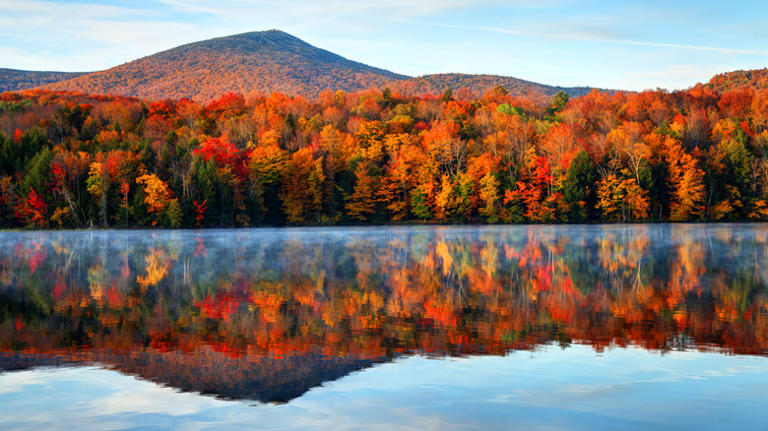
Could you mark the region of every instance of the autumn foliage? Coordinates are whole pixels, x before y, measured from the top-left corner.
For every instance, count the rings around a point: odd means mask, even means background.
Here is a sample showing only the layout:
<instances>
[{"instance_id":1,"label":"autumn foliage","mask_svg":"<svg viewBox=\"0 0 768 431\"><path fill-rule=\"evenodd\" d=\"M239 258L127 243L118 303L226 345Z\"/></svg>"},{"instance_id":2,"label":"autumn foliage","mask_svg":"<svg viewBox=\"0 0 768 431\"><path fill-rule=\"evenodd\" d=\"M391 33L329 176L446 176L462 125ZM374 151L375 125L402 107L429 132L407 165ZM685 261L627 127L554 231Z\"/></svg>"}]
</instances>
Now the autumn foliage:
<instances>
[{"instance_id":1,"label":"autumn foliage","mask_svg":"<svg viewBox=\"0 0 768 431\"><path fill-rule=\"evenodd\" d=\"M499 86L472 100L456 99L453 94L410 96L388 89L355 93L323 92L315 101L281 94L243 96L229 92L203 106L190 99L145 102L131 98L37 91L0 94L0 220L3 226L53 227L124 226L208 227L299 224L418 223L519 223L768 220L768 90L743 88L721 93L701 85L680 92L602 93L597 91L569 100L562 92L550 98L539 95L517 98Z\"/></svg>"}]
</instances>

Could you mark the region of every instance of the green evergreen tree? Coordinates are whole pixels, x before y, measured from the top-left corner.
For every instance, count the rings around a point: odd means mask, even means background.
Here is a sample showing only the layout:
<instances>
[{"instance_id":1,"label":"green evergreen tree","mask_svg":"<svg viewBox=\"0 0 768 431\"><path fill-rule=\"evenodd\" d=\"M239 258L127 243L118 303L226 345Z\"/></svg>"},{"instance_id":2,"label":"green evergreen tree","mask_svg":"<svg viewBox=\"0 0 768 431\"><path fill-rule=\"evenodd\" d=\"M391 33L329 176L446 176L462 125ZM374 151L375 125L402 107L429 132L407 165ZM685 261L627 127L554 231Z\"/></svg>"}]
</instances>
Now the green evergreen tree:
<instances>
[{"instance_id":1,"label":"green evergreen tree","mask_svg":"<svg viewBox=\"0 0 768 431\"><path fill-rule=\"evenodd\" d=\"M595 203L595 196L594 185L599 176L594 163L591 158L584 150L580 150L570 164L563 185L563 191L564 201L570 206L569 221L585 221L589 219Z\"/></svg>"}]
</instances>

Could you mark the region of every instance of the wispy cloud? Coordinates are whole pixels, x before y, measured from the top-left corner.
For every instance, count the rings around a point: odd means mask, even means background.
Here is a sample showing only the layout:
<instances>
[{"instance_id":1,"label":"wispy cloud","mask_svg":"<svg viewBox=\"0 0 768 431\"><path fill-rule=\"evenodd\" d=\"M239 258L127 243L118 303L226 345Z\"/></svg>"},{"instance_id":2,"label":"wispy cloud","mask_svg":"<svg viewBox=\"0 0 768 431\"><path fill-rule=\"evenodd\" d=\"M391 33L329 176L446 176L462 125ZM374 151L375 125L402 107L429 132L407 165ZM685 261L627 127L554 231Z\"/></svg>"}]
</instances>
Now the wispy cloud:
<instances>
[{"instance_id":1,"label":"wispy cloud","mask_svg":"<svg viewBox=\"0 0 768 431\"><path fill-rule=\"evenodd\" d=\"M585 32L546 32L512 29L488 26L469 26L429 22L422 22L412 21L413 24L469 31L475 31L508 35L556 39L570 41L586 41L591 42L633 46L640 46L686 50L716 52L730 54L738 54L764 56L768 56L768 50L734 48L699 45L670 43L603 37Z\"/></svg>"},{"instance_id":2,"label":"wispy cloud","mask_svg":"<svg viewBox=\"0 0 768 431\"><path fill-rule=\"evenodd\" d=\"M351 17L369 24L398 22L411 18L428 15L447 10L473 6L479 6L490 1L454 0L423 0L416 2L409 0L389 0L385 2L378 0L360 0L356 1L342 0L300 0L291 2L271 1L250 1L226 0L213 3L203 0L158 0L158 2L179 13L196 14L213 18L224 18L237 20L245 17L264 16L280 16L283 21L292 20L298 26L305 27L309 24L342 20Z\"/></svg>"},{"instance_id":3,"label":"wispy cloud","mask_svg":"<svg viewBox=\"0 0 768 431\"><path fill-rule=\"evenodd\" d=\"M226 34L226 26L209 26L202 28L198 24L175 19L153 9L101 4L43 1L16 1L0 0L0 37L5 41L0 48L0 67L7 67L80 71L106 68L183 43L210 37Z\"/></svg>"}]
</instances>

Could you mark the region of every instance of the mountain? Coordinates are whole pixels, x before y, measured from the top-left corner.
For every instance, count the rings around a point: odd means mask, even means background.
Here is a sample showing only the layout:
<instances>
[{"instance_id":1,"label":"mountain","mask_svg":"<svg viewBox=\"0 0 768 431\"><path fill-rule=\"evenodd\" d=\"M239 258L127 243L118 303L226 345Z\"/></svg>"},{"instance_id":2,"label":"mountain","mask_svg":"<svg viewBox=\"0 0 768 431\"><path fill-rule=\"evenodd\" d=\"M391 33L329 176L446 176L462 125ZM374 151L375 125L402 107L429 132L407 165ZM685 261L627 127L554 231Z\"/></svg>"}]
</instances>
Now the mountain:
<instances>
[{"instance_id":1,"label":"mountain","mask_svg":"<svg viewBox=\"0 0 768 431\"><path fill-rule=\"evenodd\" d=\"M574 97L586 93L592 88L584 87L569 88L545 85L510 77L490 75L450 74L435 74L413 78L353 61L311 45L278 29L260 32L251 32L186 44L105 70L92 73L67 73L11 71L4 74L0 68L0 91L11 91L40 86L45 89L139 97L150 100L186 97L205 102L228 92L247 94L252 92L265 93L279 92L291 95L314 97L324 90L342 90L350 92L370 88L387 86L408 95L441 93L446 87L451 87L455 94L478 95L499 85L506 87L514 95L542 94L552 95L561 90Z\"/></svg>"},{"instance_id":2,"label":"mountain","mask_svg":"<svg viewBox=\"0 0 768 431\"><path fill-rule=\"evenodd\" d=\"M745 88L764 89L768 88L768 68L753 70L740 70L714 75L706 85L704 86L718 91L723 92L735 89Z\"/></svg>"},{"instance_id":3,"label":"mountain","mask_svg":"<svg viewBox=\"0 0 768 431\"><path fill-rule=\"evenodd\" d=\"M446 88L450 87L455 94L465 92L472 96L481 96L484 92L497 86L503 86L512 94L521 96L537 94L553 95L561 90L572 97L586 94L593 89L589 87L567 87L551 86L505 76L477 74L467 74L449 73L447 74L432 74L410 79L393 82L389 84L390 88L408 95L439 94Z\"/></svg>"},{"instance_id":4,"label":"mountain","mask_svg":"<svg viewBox=\"0 0 768 431\"><path fill-rule=\"evenodd\" d=\"M251 32L186 44L109 69L46 85L47 89L76 91L100 94L113 94L150 99L178 98L187 97L203 101L212 99L227 92L248 93L254 91L264 93L279 92L291 95L299 94L312 97L327 89L353 91L376 86L408 77L350 60L325 50L317 48L287 33L277 30Z\"/></svg>"},{"instance_id":5,"label":"mountain","mask_svg":"<svg viewBox=\"0 0 768 431\"><path fill-rule=\"evenodd\" d=\"M36 87L55 82L71 79L86 74L79 72L62 72L40 71L29 71L0 68L0 92L15 91L23 89Z\"/></svg>"}]
</instances>

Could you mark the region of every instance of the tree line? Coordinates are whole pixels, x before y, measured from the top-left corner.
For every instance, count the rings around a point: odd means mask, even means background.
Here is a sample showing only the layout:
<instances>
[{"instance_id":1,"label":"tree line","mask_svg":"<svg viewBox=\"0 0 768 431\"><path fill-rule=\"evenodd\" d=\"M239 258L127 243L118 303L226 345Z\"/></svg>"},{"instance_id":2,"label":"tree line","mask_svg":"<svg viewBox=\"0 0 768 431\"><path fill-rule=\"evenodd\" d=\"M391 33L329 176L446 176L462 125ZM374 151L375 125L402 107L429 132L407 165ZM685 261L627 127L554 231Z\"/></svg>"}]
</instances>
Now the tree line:
<instances>
[{"instance_id":1,"label":"tree line","mask_svg":"<svg viewBox=\"0 0 768 431\"><path fill-rule=\"evenodd\" d=\"M34 90L0 94L0 223L3 227L54 228L113 227L204 227L410 223L527 223L768 220L768 91L745 88L720 92L700 85L684 91L594 92L570 100L566 94L515 96L498 86L478 98L454 97L449 88L440 95L405 96L387 88L351 93L326 91L314 100L277 94L245 96L229 93L205 105L186 99L151 102L132 98Z\"/></svg>"}]
</instances>

